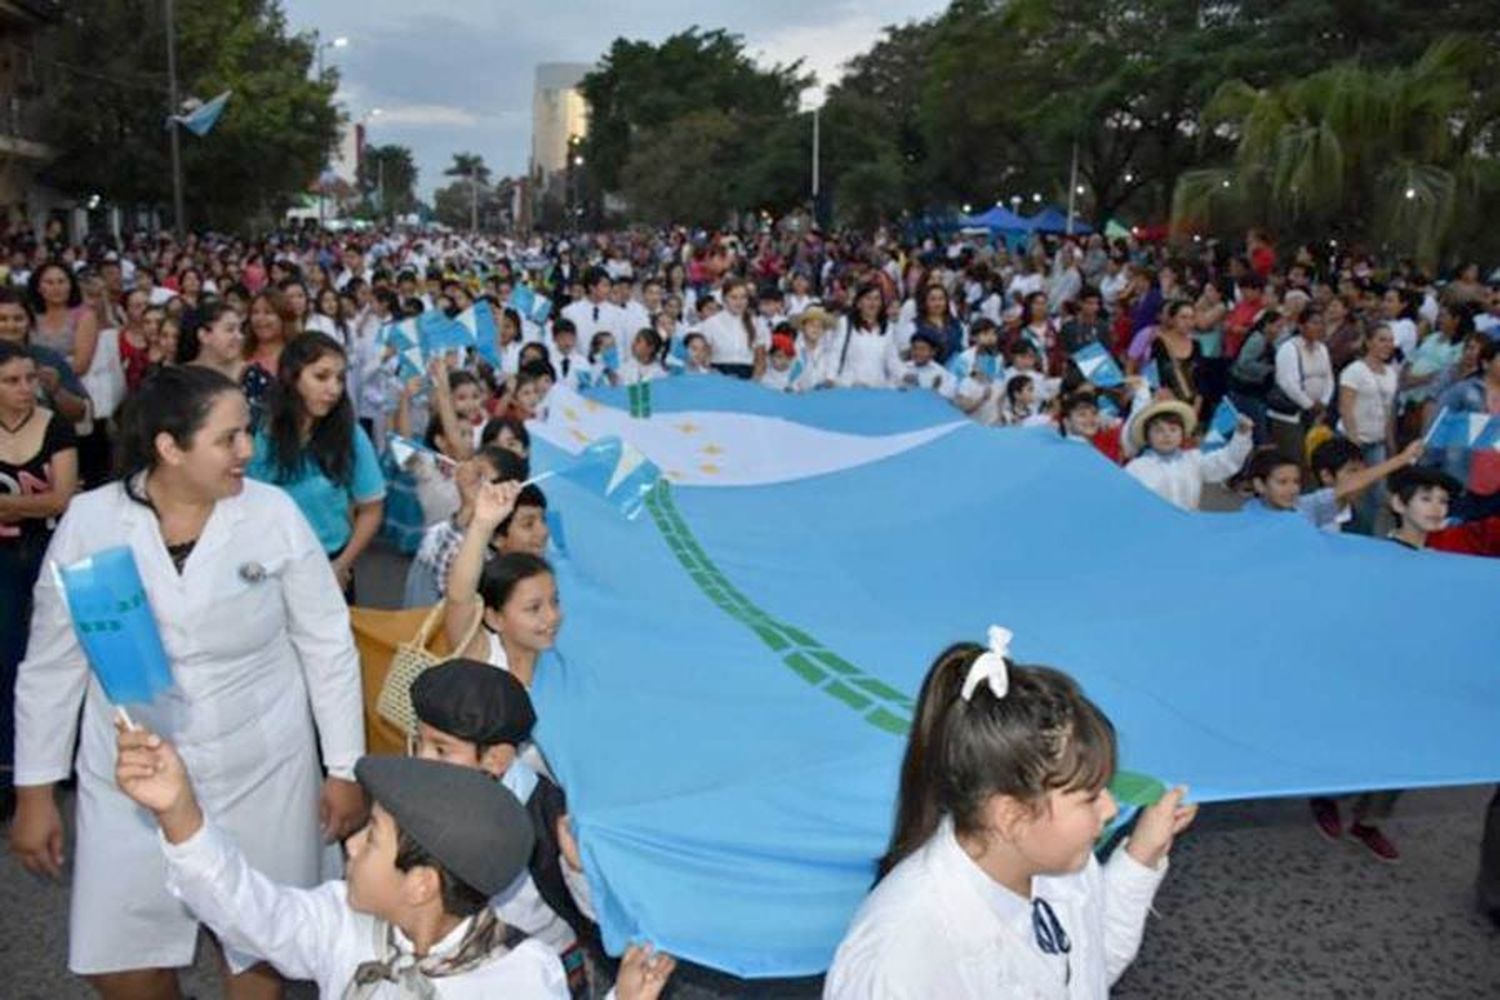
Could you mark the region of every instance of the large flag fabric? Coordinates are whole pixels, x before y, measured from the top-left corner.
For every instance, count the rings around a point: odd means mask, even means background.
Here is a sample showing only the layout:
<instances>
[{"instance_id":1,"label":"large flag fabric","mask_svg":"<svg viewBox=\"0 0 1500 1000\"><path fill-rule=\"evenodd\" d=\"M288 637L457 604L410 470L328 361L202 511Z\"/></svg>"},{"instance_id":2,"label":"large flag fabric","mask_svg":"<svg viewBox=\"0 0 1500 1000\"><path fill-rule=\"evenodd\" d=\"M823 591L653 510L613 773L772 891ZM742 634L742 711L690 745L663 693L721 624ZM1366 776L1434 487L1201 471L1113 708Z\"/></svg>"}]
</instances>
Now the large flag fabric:
<instances>
[{"instance_id":1,"label":"large flag fabric","mask_svg":"<svg viewBox=\"0 0 1500 1000\"><path fill-rule=\"evenodd\" d=\"M211 131L223 112L233 91L226 91L182 114L170 116L172 122L179 124L195 135L201 137Z\"/></svg>"},{"instance_id":2,"label":"large flag fabric","mask_svg":"<svg viewBox=\"0 0 1500 1000\"><path fill-rule=\"evenodd\" d=\"M598 439L618 436L662 469L665 482L645 495L644 516L629 521L594 490L559 474L546 483L550 513L567 525L567 553L555 562L568 622L537 672L538 740L567 794L608 949L647 939L672 954L743 976L785 976L822 972L870 884L890 834L900 759L922 677L936 654L955 639L982 641L990 624L1012 629L1017 659L1067 669L1114 720L1131 785L1186 782L1197 802L1496 781L1500 776L1500 673L1492 669L1500 632L1500 565L1484 559L1410 551L1385 541L1323 534L1295 515L1254 520L1183 512L1162 501L1089 447L1044 430L983 428L928 405L927 395L878 391L791 395L706 376L654 382L651 417L624 413L625 389L553 399L547 420L533 425L533 465L559 468ZM1413 622L1450 623L1447 628L1372 627L1372 609Z\"/></svg>"}]
</instances>

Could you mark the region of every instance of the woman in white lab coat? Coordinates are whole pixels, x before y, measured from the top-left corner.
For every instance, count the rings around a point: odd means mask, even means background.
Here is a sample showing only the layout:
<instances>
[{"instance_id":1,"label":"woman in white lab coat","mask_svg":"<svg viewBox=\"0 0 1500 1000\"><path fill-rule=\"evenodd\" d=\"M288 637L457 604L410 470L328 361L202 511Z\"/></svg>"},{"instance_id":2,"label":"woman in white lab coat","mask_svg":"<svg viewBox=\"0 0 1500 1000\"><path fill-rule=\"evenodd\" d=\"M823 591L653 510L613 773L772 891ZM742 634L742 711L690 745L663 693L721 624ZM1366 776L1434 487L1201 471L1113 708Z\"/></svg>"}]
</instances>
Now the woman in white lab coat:
<instances>
[{"instance_id":1,"label":"woman in white lab coat","mask_svg":"<svg viewBox=\"0 0 1500 1000\"><path fill-rule=\"evenodd\" d=\"M1009 631L992 627L989 649L964 642L941 653L924 683L903 765L896 826L877 886L855 917L826 980L824 998L1100 998L1128 965L1139 947L1147 912L1163 874L1173 836L1190 823L1196 808L1182 806L1179 788L1143 812L1129 841L1102 867L1093 856L1094 844L1116 808L1106 787L1115 767L1116 747L1112 724L1066 675L1046 667L1019 667L1008 661Z\"/></svg>"},{"instance_id":2,"label":"woman in white lab coat","mask_svg":"<svg viewBox=\"0 0 1500 1000\"><path fill-rule=\"evenodd\" d=\"M879 283L869 282L860 286L854 296L853 306L841 324L835 345L836 351L834 382L840 387L890 388L898 384L904 372L894 327L888 320L885 295Z\"/></svg>"},{"instance_id":3,"label":"woman in white lab coat","mask_svg":"<svg viewBox=\"0 0 1500 1000\"><path fill-rule=\"evenodd\" d=\"M251 452L246 401L237 386L218 372L195 366L165 369L145 382L121 416L122 479L74 499L47 552L50 563L66 566L104 548L128 544L134 555L173 671L174 689L154 705L191 766L207 812L234 838L253 864L279 882L316 885L323 841L348 835L363 822L365 803L351 770L363 750L361 679L344 600L313 530L284 491L244 479ZM52 575L45 573L37 590L27 658L20 665L16 691L18 813L11 832L12 850L29 870L58 877L63 866L63 830L52 787L70 773L82 706L69 968L88 978L104 998L177 997L173 968L191 964L199 924L168 892L159 846L148 816L115 789L112 708L90 672ZM235 998L279 995L280 985L271 969L230 952L226 995ZM317 734L328 777L319 772Z\"/></svg>"}]
</instances>

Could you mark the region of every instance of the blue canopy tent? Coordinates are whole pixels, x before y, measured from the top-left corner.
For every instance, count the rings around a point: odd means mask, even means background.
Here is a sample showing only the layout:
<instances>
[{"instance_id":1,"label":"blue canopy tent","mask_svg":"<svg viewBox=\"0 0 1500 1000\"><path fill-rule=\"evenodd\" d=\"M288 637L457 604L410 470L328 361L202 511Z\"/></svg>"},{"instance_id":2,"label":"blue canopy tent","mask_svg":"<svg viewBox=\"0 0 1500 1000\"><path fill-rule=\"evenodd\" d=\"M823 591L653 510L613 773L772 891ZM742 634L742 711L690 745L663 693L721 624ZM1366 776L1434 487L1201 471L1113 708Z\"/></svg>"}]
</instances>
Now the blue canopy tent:
<instances>
[{"instance_id":1,"label":"blue canopy tent","mask_svg":"<svg viewBox=\"0 0 1500 1000\"><path fill-rule=\"evenodd\" d=\"M1067 215L1055 206L1049 205L1025 221L1033 231L1051 234L1065 234L1069 232ZM1079 216L1075 214L1071 230L1072 235L1089 235L1094 230Z\"/></svg>"},{"instance_id":2,"label":"blue canopy tent","mask_svg":"<svg viewBox=\"0 0 1500 1000\"><path fill-rule=\"evenodd\" d=\"M1033 227L1031 221L1024 218L999 205L997 205L982 213L963 217L962 222L964 227L970 229L982 228L988 230L993 237L1003 238L1012 251L1024 246Z\"/></svg>"}]
</instances>

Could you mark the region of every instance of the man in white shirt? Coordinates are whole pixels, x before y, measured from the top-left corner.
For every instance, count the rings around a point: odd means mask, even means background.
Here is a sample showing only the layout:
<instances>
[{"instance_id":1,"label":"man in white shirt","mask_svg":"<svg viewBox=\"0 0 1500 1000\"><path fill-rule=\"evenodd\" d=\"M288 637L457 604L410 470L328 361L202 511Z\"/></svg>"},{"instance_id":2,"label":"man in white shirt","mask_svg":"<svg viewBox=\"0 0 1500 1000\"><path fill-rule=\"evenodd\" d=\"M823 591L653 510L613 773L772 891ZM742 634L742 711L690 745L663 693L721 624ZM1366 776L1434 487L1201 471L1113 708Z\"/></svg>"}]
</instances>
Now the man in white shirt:
<instances>
[{"instance_id":1,"label":"man in white shirt","mask_svg":"<svg viewBox=\"0 0 1500 1000\"><path fill-rule=\"evenodd\" d=\"M625 321L621 309L610 301L612 281L608 273L599 268L589 272L586 284L587 293L585 298L572 303L563 309L562 316L572 322L577 335L577 344L586 351L595 334L602 331L615 335L618 340Z\"/></svg>"},{"instance_id":2,"label":"man in white shirt","mask_svg":"<svg viewBox=\"0 0 1500 1000\"><path fill-rule=\"evenodd\" d=\"M612 281L610 302L617 308L617 328L613 330L617 343L622 349L628 345L636 333L651 326L650 314L644 306L632 297L633 287L632 282L627 278L617 278Z\"/></svg>"}]
</instances>

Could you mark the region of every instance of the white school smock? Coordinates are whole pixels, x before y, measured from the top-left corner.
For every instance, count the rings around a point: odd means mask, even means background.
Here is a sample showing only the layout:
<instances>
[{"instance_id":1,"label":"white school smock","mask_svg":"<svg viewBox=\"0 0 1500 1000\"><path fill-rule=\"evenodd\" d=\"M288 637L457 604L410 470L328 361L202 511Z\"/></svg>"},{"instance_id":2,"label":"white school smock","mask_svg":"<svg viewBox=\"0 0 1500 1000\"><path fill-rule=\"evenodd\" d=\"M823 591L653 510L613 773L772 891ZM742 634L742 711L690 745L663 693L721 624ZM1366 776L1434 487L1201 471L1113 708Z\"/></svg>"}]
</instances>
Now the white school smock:
<instances>
[{"instance_id":1,"label":"white school smock","mask_svg":"<svg viewBox=\"0 0 1500 1000\"><path fill-rule=\"evenodd\" d=\"M886 332L855 330L847 319L841 322L835 341L834 367L835 371L834 382L840 387L888 388L898 383L903 364L897 351L897 339L891 328L887 327Z\"/></svg>"},{"instance_id":2,"label":"white school smock","mask_svg":"<svg viewBox=\"0 0 1500 1000\"><path fill-rule=\"evenodd\" d=\"M632 385L656 380L667 377L668 373L661 363L656 361L643 365L632 356L627 358L622 361L617 375L620 385Z\"/></svg>"},{"instance_id":3,"label":"white school smock","mask_svg":"<svg viewBox=\"0 0 1500 1000\"><path fill-rule=\"evenodd\" d=\"M903 363L901 380L900 384L904 387L932 390L944 398L952 400L956 394L957 380L951 372L933 360L925 365L919 366L912 362ZM909 376L915 378L915 386L911 386L905 379Z\"/></svg>"},{"instance_id":4,"label":"white school smock","mask_svg":"<svg viewBox=\"0 0 1500 1000\"><path fill-rule=\"evenodd\" d=\"M754 347L770 349L770 330L758 317L750 316L753 333L748 335L742 318L733 316L725 309L711 317L697 329L709 343L711 363L715 365L731 364L750 365L754 363Z\"/></svg>"},{"instance_id":5,"label":"white school smock","mask_svg":"<svg viewBox=\"0 0 1500 1000\"><path fill-rule=\"evenodd\" d=\"M836 954L824 985L824 1000L954 1000L1002 998L1066 998L1070 1000L1102 1000L1138 952L1149 907L1168 865L1147 869L1120 847L1103 867L1091 856L1082 872L1059 876L1039 876L1033 880L1034 896L1048 901L1071 942L1066 986L1060 960L1042 953L1028 934L1030 927L1004 918L989 896L998 886L963 852L946 817L933 837L883 879L859 909Z\"/></svg>"},{"instance_id":6,"label":"white school smock","mask_svg":"<svg viewBox=\"0 0 1500 1000\"><path fill-rule=\"evenodd\" d=\"M1207 454L1198 449L1181 449L1169 456L1164 457L1149 448L1126 465L1125 471L1164 499L1184 510L1195 511L1199 509L1204 482L1222 483L1236 474L1252 449L1252 435L1238 430L1227 446Z\"/></svg>"},{"instance_id":7,"label":"white school smock","mask_svg":"<svg viewBox=\"0 0 1500 1000\"><path fill-rule=\"evenodd\" d=\"M308 522L285 491L247 479L240 494L217 502L181 574L173 567L153 511L127 497L120 482L75 497L50 545L47 559L64 566L110 546L131 547L181 696L172 700L173 739L192 774L202 806L259 868L285 884L316 885L322 848L318 812L321 785L314 726L328 771L351 780L354 764L364 751L362 681L347 608L328 561ZM69 775L81 703L83 732L77 753L78 795L68 966L78 974L188 965L193 958L198 922L165 888L165 871L151 817L116 789L114 711L90 671L51 573L43 573L38 584L27 659L20 665L16 688L16 784L56 783Z\"/></svg>"},{"instance_id":8,"label":"white school smock","mask_svg":"<svg viewBox=\"0 0 1500 1000\"><path fill-rule=\"evenodd\" d=\"M281 885L253 868L228 836L208 821L200 830L184 842L172 846L153 832L153 848L164 861L169 891L217 933L227 945L268 961L287 978L316 981L322 998L342 998L360 963L385 959L384 946L378 946L376 918L351 910L345 881L330 881L308 890ZM569 998L566 976L558 958L541 942L528 939L499 957L462 974L429 980L437 997L453 1000L489 1000L508 997ZM429 951L435 957L457 949L472 920L464 920ZM370 995L375 998L398 997L397 984L386 982ZM392 929L399 951L411 955L411 943L399 929Z\"/></svg>"}]
</instances>

